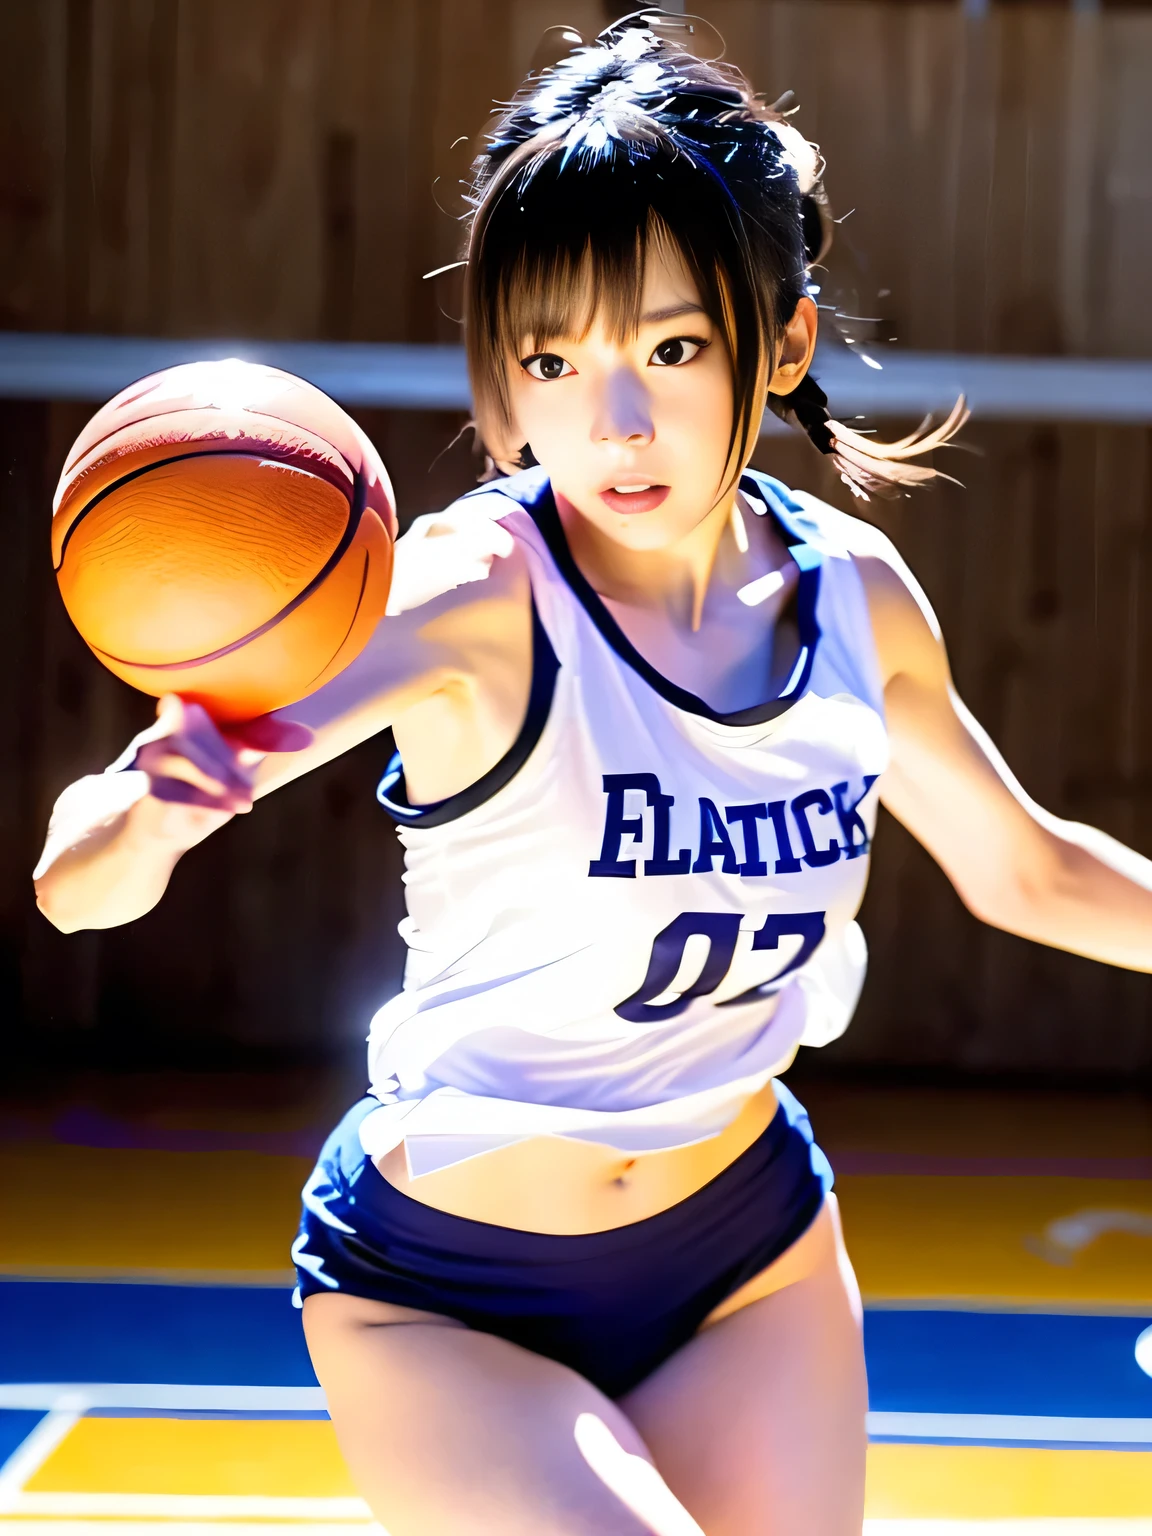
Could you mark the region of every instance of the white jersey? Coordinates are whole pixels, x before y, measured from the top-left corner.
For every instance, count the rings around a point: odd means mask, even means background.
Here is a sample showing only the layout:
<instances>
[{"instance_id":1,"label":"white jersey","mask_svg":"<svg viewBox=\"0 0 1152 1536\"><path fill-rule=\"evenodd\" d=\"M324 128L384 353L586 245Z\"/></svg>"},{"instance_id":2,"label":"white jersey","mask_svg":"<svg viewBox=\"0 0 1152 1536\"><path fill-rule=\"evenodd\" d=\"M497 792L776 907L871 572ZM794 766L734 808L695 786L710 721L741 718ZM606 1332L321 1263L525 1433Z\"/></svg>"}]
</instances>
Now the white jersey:
<instances>
[{"instance_id":1,"label":"white jersey","mask_svg":"<svg viewBox=\"0 0 1152 1536\"><path fill-rule=\"evenodd\" d=\"M634 1152L683 1145L718 1134L804 1043L822 1045L845 1030L862 986L867 950L854 918L864 893L881 775L888 759L882 695L865 593L844 539L863 525L758 473L746 472L740 487L755 512L772 516L800 571L796 600L801 651L784 692L757 707L722 714L657 673L634 649L571 559L544 471L536 468L469 494L479 516L497 519L526 554L534 605L534 671L526 719L517 741L499 764L468 790L434 806L410 807L398 758L380 785L379 798L401 824L408 912L400 930L409 948L403 991L375 1015L369 1039L371 1090L381 1103L361 1124L364 1150L376 1157L403 1142L415 1177L524 1137L553 1133Z\"/></svg>"}]
</instances>

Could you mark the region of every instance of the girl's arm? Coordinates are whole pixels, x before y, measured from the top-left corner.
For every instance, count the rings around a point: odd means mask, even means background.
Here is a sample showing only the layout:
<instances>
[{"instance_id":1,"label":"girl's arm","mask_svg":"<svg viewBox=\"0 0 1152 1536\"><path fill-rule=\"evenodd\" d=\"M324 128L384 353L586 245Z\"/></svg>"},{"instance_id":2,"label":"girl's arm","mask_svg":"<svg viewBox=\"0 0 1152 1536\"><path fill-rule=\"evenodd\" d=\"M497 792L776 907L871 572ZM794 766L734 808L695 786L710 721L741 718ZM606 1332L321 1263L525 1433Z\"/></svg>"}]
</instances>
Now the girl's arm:
<instances>
[{"instance_id":1,"label":"girl's arm","mask_svg":"<svg viewBox=\"0 0 1152 1536\"><path fill-rule=\"evenodd\" d=\"M1152 972L1152 862L1097 829L1057 818L1029 797L954 689L939 625L921 589L886 540L869 540L870 552L855 559L867 592L883 679L892 757L882 783L882 801L941 865L969 910L992 926L1061 949L1131 969Z\"/></svg>"},{"instance_id":2,"label":"girl's arm","mask_svg":"<svg viewBox=\"0 0 1152 1536\"><path fill-rule=\"evenodd\" d=\"M131 921L156 906L180 857L262 796L394 724L419 721L414 783L437 772L472 774L477 754L497 760L519 727L531 677L530 592L523 560L500 525L472 518L461 527L450 514L420 521L399 543L389 613L364 651L346 670L301 704L241 727L219 730L204 710L170 695L159 703L156 724L136 738L114 769L70 784L57 801L34 879L39 909L63 932L115 926Z\"/></svg>"},{"instance_id":3,"label":"girl's arm","mask_svg":"<svg viewBox=\"0 0 1152 1536\"><path fill-rule=\"evenodd\" d=\"M82 778L67 787L57 799L51 815L45 846L33 874L38 907L61 932L117 926L145 913L157 903L180 856L236 815L251 810L253 766L267 750L287 751L308 740L308 732L291 733L269 721L257 722L261 747L245 746L243 736L224 737L203 709L170 694L159 701L155 724L137 737L109 770Z\"/></svg>"}]
</instances>

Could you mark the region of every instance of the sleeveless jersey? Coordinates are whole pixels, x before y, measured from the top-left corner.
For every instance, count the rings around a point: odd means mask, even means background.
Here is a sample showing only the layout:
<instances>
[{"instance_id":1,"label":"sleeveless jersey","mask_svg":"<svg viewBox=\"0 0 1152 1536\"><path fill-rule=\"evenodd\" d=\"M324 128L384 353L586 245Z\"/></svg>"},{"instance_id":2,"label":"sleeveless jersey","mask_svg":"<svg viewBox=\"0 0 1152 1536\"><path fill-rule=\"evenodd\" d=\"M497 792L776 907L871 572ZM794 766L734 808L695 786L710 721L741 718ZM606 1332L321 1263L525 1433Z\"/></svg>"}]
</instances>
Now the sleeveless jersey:
<instances>
[{"instance_id":1,"label":"sleeveless jersey","mask_svg":"<svg viewBox=\"0 0 1152 1536\"><path fill-rule=\"evenodd\" d=\"M380 1104L361 1124L364 1150L377 1157L403 1141L414 1177L528 1136L555 1133L634 1152L684 1145L719 1133L803 1044L822 1045L845 1030L862 986L867 951L855 918L865 887L881 775L888 759L882 695L865 593L844 541L855 520L755 472L744 474L740 489L754 512L772 517L800 572L795 602L801 650L782 693L755 707L724 714L662 676L636 651L572 560L544 471L536 468L468 494L478 516L497 518L526 554L533 599L533 676L524 727L505 758L464 793L423 808L409 805L397 756L377 794L401 826L408 914L400 929L409 949L402 992L375 1015L369 1038L370 1085Z\"/></svg>"}]
</instances>

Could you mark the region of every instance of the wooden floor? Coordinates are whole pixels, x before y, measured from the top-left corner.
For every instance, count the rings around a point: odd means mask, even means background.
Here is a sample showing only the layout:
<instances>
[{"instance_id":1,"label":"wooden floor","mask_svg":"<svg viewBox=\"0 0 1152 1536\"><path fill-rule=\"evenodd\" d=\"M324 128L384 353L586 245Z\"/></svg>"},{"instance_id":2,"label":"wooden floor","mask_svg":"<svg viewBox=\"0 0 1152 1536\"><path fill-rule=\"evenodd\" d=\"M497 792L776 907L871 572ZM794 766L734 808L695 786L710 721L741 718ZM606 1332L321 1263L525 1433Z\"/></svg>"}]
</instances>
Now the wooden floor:
<instances>
[{"instance_id":1,"label":"wooden floor","mask_svg":"<svg viewBox=\"0 0 1152 1536\"><path fill-rule=\"evenodd\" d=\"M0 1106L0 1536L287 1536L296 1531L352 1533L371 1524L341 1461L303 1345L286 1259L309 1157L341 1107L338 1081L90 1078ZM848 1239L864 1292L871 1401L868 1536L1072 1536L1152 1531L1152 1116L1139 1098L814 1086L801 1092L836 1170Z\"/></svg>"}]
</instances>

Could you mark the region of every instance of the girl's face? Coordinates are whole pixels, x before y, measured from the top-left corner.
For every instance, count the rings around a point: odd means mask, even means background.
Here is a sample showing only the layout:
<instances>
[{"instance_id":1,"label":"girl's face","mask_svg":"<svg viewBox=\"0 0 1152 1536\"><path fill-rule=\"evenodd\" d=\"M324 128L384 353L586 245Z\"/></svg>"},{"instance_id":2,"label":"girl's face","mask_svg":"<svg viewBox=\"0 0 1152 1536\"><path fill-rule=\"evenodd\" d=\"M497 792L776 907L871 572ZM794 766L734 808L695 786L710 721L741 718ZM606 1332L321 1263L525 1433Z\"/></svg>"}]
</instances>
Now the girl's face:
<instances>
[{"instance_id":1,"label":"girl's face","mask_svg":"<svg viewBox=\"0 0 1152 1536\"><path fill-rule=\"evenodd\" d=\"M526 340L519 365L510 369L511 406L517 444L527 443L548 474L555 493L614 541L637 550L668 548L690 533L716 505L724 482L734 405L730 363L724 338L700 306L700 294L681 257L655 241L648 248L639 329L632 339L621 342L606 331L599 315L585 335L556 337L544 352L532 353ZM761 422L751 422L753 443Z\"/></svg>"}]
</instances>

